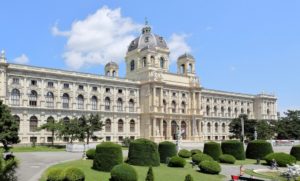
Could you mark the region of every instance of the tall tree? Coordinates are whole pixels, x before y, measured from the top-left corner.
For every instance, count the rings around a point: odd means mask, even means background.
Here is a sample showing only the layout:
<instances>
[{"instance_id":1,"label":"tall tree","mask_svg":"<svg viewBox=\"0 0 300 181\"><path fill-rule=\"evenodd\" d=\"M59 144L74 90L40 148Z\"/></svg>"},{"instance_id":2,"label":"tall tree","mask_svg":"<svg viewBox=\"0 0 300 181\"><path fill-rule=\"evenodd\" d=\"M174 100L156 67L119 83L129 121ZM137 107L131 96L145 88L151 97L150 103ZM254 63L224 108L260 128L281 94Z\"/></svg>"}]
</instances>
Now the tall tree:
<instances>
[{"instance_id":1,"label":"tall tree","mask_svg":"<svg viewBox=\"0 0 300 181\"><path fill-rule=\"evenodd\" d=\"M273 138L275 134L275 123L274 121L260 120L256 123L257 137L259 139L268 140Z\"/></svg>"},{"instance_id":2,"label":"tall tree","mask_svg":"<svg viewBox=\"0 0 300 181\"><path fill-rule=\"evenodd\" d=\"M257 121L253 119L248 119L248 116L244 114L242 114L237 118L232 120L230 124L229 125L229 132L232 133L232 138L242 139L242 134L241 136L242 131L241 120L243 117L244 121L244 131L245 135L244 136L249 139L254 139L254 135L255 127Z\"/></svg>"},{"instance_id":3,"label":"tall tree","mask_svg":"<svg viewBox=\"0 0 300 181\"><path fill-rule=\"evenodd\" d=\"M17 178L15 174L17 166L18 166L18 162L14 159L4 160L2 154L0 154L0 180L3 181L17 181Z\"/></svg>"},{"instance_id":4,"label":"tall tree","mask_svg":"<svg viewBox=\"0 0 300 181\"><path fill-rule=\"evenodd\" d=\"M98 114L95 115L91 114L87 116L84 116L84 115L79 118L79 125L82 131L81 134L80 138L83 140L86 139L86 143L89 144L89 141L92 136L94 136L94 132L102 130L103 124Z\"/></svg>"},{"instance_id":5,"label":"tall tree","mask_svg":"<svg viewBox=\"0 0 300 181\"><path fill-rule=\"evenodd\" d=\"M73 143L73 141L79 138L81 134L82 131L79 124L78 118L75 117L68 121L60 120L61 128L58 133L59 137L69 137L70 139L70 143Z\"/></svg>"},{"instance_id":6,"label":"tall tree","mask_svg":"<svg viewBox=\"0 0 300 181\"><path fill-rule=\"evenodd\" d=\"M5 151L8 151L9 149L8 145L11 144L15 144L19 142L18 131L19 127L19 123L11 114L11 112L8 106L2 103L4 102L0 101L0 142L3 144Z\"/></svg>"},{"instance_id":7,"label":"tall tree","mask_svg":"<svg viewBox=\"0 0 300 181\"><path fill-rule=\"evenodd\" d=\"M296 110L292 111L293 110L289 110L283 114L285 114L285 116L280 119L277 123L276 125L277 139L300 139L300 110Z\"/></svg>"},{"instance_id":8,"label":"tall tree","mask_svg":"<svg viewBox=\"0 0 300 181\"><path fill-rule=\"evenodd\" d=\"M58 135L60 130L62 129L62 125L61 122L58 122L56 121L52 118L50 118L50 119L46 121L48 122L44 124L39 127L38 130L46 130L51 132L52 138L51 145L54 146L54 141L55 135Z\"/></svg>"}]
</instances>

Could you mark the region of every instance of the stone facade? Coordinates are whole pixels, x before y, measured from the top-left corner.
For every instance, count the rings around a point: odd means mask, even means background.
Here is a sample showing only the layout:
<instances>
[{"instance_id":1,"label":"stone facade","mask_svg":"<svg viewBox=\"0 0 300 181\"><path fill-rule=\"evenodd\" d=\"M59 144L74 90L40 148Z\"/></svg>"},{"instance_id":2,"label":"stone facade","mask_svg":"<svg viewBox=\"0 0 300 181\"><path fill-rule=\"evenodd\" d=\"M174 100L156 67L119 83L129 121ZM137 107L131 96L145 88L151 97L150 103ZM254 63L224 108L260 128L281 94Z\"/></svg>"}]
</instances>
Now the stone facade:
<instances>
[{"instance_id":1,"label":"stone facade","mask_svg":"<svg viewBox=\"0 0 300 181\"><path fill-rule=\"evenodd\" d=\"M141 35L130 43L126 57L126 77L121 79L118 75L119 71L117 63L109 62L105 67L105 76L77 72L15 64L7 63L4 52L2 52L0 59L0 99L11 108L12 112L20 122L20 128L19 132L21 143L29 143L33 141L40 143L51 142L52 138L50 133L46 131L36 131L36 128L44 123L50 118L68 120L75 116L79 116L92 113L100 115L102 120L105 125L102 131L95 134L105 139L118 142L126 137L137 138L142 137L156 141L173 140L178 129L182 131L183 140L191 141L214 140L228 139L229 134L228 127L231 120L242 114L247 114L250 118L259 119L277 119L276 96L264 94L253 95L205 89L201 85L195 70L195 58L189 54L185 54L179 57L177 63L178 73L170 73L168 69L169 65L169 49L162 36L152 34L150 26L146 25L143 29ZM67 142L68 138L61 139L55 138L55 142Z\"/></svg>"}]
</instances>

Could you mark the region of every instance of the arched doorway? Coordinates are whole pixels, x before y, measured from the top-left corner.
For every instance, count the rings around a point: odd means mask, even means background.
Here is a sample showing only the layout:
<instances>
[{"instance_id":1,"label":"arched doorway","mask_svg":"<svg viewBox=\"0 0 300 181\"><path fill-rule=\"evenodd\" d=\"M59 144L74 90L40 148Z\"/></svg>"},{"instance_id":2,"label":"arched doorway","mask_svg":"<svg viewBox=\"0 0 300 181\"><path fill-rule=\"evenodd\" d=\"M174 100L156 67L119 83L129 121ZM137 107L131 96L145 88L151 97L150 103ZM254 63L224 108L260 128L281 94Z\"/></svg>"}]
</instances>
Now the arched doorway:
<instances>
[{"instance_id":1,"label":"arched doorway","mask_svg":"<svg viewBox=\"0 0 300 181\"><path fill-rule=\"evenodd\" d=\"M167 123L164 119L163 124L163 136L166 141L167 138Z\"/></svg>"},{"instance_id":2,"label":"arched doorway","mask_svg":"<svg viewBox=\"0 0 300 181\"><path fill-rule=\"evenodd\" d=\"M183 140L187 139L186 138L187 132L187 126L185 121L182 121L181 124L181 131L182 135L181 135Z\"/></svg>"},{"instance_id":3,"label":"arched doorway","mask_svg":"<svg viewBox=\"0 0 300 181\"><path fill-rule=\"evenodd\" d=\"M171 123L171 133L173 140L176 140L176 135L177 127L177 123L173 120Z\"/></svg>"}]
</instances>

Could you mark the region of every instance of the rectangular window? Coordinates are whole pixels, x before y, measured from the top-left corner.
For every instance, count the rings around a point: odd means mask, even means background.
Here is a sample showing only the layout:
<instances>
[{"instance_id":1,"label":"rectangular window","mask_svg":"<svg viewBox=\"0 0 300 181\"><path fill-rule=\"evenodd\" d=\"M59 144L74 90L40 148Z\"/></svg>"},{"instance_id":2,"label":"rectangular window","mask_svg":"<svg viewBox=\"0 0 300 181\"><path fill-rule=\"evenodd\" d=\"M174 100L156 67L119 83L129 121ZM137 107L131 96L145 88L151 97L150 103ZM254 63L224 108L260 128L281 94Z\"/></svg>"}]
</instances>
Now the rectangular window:
<instances>
[{"instance_id":1,"label":"rectangular window","mask_svg":"<svg viewBox=\"0 0 300 181\"><path fill-rule=\"evenodd\" d=\"M105 91L106 93L110 93L110 88L106 88Z\"/></svg>"},{"instance_id":2,"label":"rectangular window","mask_svg":"<svg viewBox=\"0 0 300 181\"><path fill-rule=\"evenodd\" d=\"M36 143L37 141L37 137L30 137L30 142L32 143Z\"/></svg>"},{"instance_id":3,"label":"rectangular window","mask_svg":"<svg viewBox=\"0 0 300 181\"><path fill-rule=\"evenodd\" d=\"M47 142L52 142L53 141L53 137L47 137Z\"/></svg>"},{"instance_id":4,"label":"rectangular window","mask_svg":"<svg viewBox=\"0 0 300 181\"><path fill-rule=\"evenodd\" d=\"M106 141L111 141L111 137L110 136L106 136Z\"/></svg>"},{"instance_id":5,"label":"rectangular window","mask_svg":"<svg viewBox=\"0 0 300 181\"><path fill-rule=\"evenodd\" d=\"M48 88L53 88L54 87L54 83L52 82L48 82Z\"/></svg>"},{"instance_id":6,"label":"rectangular window","mask_svg":"<svg viewBox=\"0 0 300 181\"><path fill-rule=\"evenodd\" d=\"M121 94L122 94L122 89L118 89L118 93Z\"/></svg>"},{"instance_id":7,"label":"rectangular window","mask_svg":"<svg viewBox=\"0 0 300 181\"><path fill-rule=\"evenodd\" d=\"M83 85L79 85L78 88L80 90L84 90L84 86Z\"/></svg>"},{"instance_id":8,"label":"rectangular window","mask_svg":"<svg viewBox=\"0 0 300 181\"><path fill-rule=\"evenodd\" d=\"M13 78L13 84L19 84L19 78Z\"/></svg>"},{"instance_id":9,"label":"rectangular window","mask_svg":"<svg viewBox=\"0 0 300 181\"><path fill-rule=\"evenodd\" d=\"M31 85L33 86L37 86L37 81L35 80L31 80Z\"/></svg>"},{"instance_id":10,"label":"rectangular window","mask_svg":"<svg viewBox=\"0 0 300 181\"><path fill-rule=\"evenodd\" d=\"M119 136L118 140L121 142L122 140L123 142L123 136Z\"/></svg>"},{"instance_id":11,"label":"rectangular window","mask_svg":"<svg viewBox=\"0 0 300 181\"><path fill-rule=\"evenodd\" d=\"M97 91L97 87L92 87L93 92L94 91Z\"/></svg>"},{"instance_id":12,"label":"rectangular window","mask_svg":"<svg viewBox=\"0 0 300 181\"><path fill-rule=\"evenodd\" d=\"M69 137L63 137L63 141L65 142L69 142Z\"/></svg>"},{"instance_id":13,"label":"rectangular window","mask_svg":"<svg viewBox=\"0 0 300 181\"><path fill-rule=\"evenodd\" d=\"M64 89L69 89L69 84L68 83L64 83L63 86Z\"/></svg>"}]
</instances>

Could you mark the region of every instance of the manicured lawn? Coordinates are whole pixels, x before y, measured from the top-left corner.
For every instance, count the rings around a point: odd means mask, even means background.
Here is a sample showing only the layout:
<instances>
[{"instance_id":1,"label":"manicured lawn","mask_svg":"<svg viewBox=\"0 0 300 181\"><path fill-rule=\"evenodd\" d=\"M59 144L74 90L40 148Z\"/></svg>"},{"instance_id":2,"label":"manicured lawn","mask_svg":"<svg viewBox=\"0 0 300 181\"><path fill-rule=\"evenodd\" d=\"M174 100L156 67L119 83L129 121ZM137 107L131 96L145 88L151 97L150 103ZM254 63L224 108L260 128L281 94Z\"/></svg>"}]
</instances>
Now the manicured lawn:
<instances>
[{"instance_id":1,"label":"manicured lawn","mask_svg":"<svg viewBox=\"0 0 300 181\"><path fill-rule=\"evenodd\" d=\"M17 146L13 147L10 151L15 152L50 152L65 151L65 147L58 147L42 146L38 146L34 147L28 146ZM0 149L3 150L3 148Z\"/></svg>"},{"instance_id":2,"label":"manicured lawn","mask_svg":"<svg viewBox=\"0 0 300 181\"><path fill-rule=\"evenodd\" d=\"M257 161L254 159L246 159L244 160L236 160L235 165L243 165L256 164ZM264 160L260 160L260 164L264 164L266 162Z\"/></svg>"},{"instance_id":3,"label":"manicured lawn","mask_svg":"<svg viewBox=\"0 0 300 181\"><path fill-rule=\"evenodd\" d=\"M168 181L183 181L185 177L187 174L191 174L194 179L194 181L215 181L224 180L225 177L221 175L214 175L204 174L199 172L194 169L193 169L191 165L187 163L188 164L184 167L186 168L173 168L167 167L164 163L163 165L162 163L160 167L153 167L154 177L155 175L155 180ZM75 167L80 169L84 172L86 177L86 181L94 181L99 180L104 181L108 181L110 177L110 173L106 172L94 171L96 170L91 169L92 165L92 160L76 160L78 161L73 161L55 165L49 168L48 169L43 175L43 177L39 180L42 181L46 181L46 173L49 169L58 168ZM134 166L138 174L139 181L144 181L149 167Z\"/></svg>"},{"instance_id":4,"label":"manicured lawn","mask_svg":"<svg viewBox=\"0 0 300 181\"><path fill-rule=\"evenodd\" d=\"M260 173L256 173L251 170L247 170L244 172L250 175L254 175L252 176L264 179L276 180L281 181L286 181L287 179L288 178L284 178L282 175L281 177L279 172L273 173L275 172L268 172Z\"/></svg>"}]
</instances>

